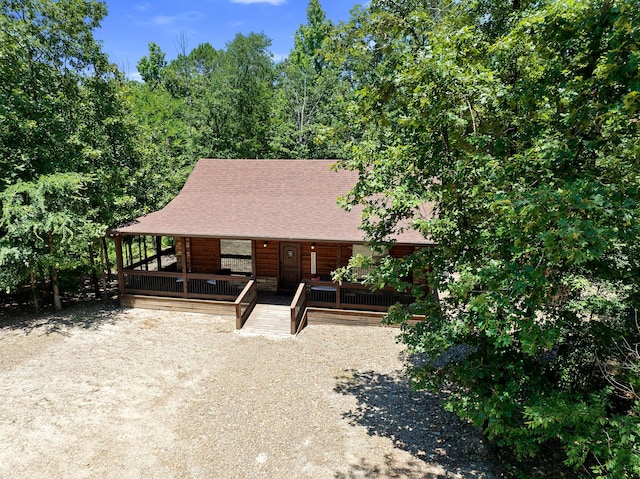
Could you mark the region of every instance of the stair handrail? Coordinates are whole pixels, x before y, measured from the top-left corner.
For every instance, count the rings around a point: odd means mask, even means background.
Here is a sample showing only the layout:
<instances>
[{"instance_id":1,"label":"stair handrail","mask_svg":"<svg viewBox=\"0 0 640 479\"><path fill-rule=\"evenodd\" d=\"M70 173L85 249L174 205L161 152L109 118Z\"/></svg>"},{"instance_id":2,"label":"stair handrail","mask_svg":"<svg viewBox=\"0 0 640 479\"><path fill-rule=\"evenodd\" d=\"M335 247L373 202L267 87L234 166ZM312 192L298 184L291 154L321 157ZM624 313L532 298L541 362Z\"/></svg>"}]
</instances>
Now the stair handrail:
<instances>
[{"instance_id":1,"label":"stair handrail","mask_svg":"<svg viewBox=\"0 0 640 479\"><path fill-rule=\"evenodd\" d=\"M242 329L244 323L251 312L254 308L257 303L257 287L255 279L251 279L244 288L240 294L235 301L236 313L236 329ZM253 292L255 296L252 298L244 312L242 310L242 304L246 296Z\"/></svg>"},{"instance_id":2,"label":"stair handrail","mask_svg":"<svg viewBox=\"0 0 640 479\"><path fill-rule=\"evenodd\" d=\"M304 322L303 320L304 312L306 308L306 283L303 282L299 284L293 300L290 306L291 322L291 328L290 330L292 335L297 335L300 331Z\"/></svg>"}]
</instances>

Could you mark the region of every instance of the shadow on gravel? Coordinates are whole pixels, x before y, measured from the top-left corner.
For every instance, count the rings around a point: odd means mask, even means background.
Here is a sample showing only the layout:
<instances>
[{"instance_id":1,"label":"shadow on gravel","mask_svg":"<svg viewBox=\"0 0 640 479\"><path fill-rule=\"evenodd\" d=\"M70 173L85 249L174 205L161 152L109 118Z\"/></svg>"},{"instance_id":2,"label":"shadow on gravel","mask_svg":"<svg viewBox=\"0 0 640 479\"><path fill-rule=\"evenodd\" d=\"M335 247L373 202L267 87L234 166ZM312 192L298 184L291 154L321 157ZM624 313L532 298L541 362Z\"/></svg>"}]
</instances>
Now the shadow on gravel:
<instances>
[{"instance_id":1,"label":"shadow on gravel","mask_svg":"<svg viewBox=\"0 0 640 479\"><path fill-rule=\"evenodd\" d=\"M487 450L477 430L443 409L441 396L425 391L412 391L407 381L400 372L393 375L382 374L372 371L359 371L349 370L341 377L337 378L335 391L341 394L354 396L357 402L356 408L342 415L352 425L365 426L369 435L389 438L397 448L405 450L421 461L441 465L445 470L444 475L426 476L434 478L456 477L471 478L487 478L492 477L485 462L487 458ZM377 468L367 468L367 464L352 464L350 475L336 475L335 478L360 477L393 477L404 478L413 477L411 464L406 463L398 465L387 464L389 471L382 471Z\"/></svg>"},{"instance_id":2,"label":"shadow on gravel","mask_svg":"<svg viewBox=\"0 0 640 479\"><path fill-rule=\"evenodd\" d=\"M361 459L359 463L350 465L350 470L346 473L336 473L335 478L338 479L387 478L395 478L406 479L419 477L421 479L440 479L442 476L431 474L426 475L422 472L420 472L421 468L417 461L399 462L395 460L389 455L385 455L384 460L384 466L374 465L368 463L365 459Z\"/></svg>"},{"instance_id":3,"label":"shadow on gravel","mask_svg":"<svg viewBox=\"0 0 640 479\"><path fill-rule=\"evenodd\" d=\"M118 313L122 311L118 306L112 303L90 302L73 304L60 312L45 311L40 313L29 313L22 311L4 311L0 313L0 329L22 330L27 335L37 330L40 334L67 334L74 329L96 329L105 324L115 323Z\"/></svg>"}]
</instances>

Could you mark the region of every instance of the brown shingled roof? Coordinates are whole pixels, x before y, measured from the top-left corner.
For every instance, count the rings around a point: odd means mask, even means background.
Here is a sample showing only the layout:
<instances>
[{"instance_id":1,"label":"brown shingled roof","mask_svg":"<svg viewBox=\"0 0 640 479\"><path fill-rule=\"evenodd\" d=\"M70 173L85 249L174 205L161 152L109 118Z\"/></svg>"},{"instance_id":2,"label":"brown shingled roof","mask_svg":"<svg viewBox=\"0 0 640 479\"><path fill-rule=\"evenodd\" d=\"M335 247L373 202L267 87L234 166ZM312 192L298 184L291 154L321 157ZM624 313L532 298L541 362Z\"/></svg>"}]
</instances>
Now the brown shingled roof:
<instances>
[{"instance_id":1,"label":"brown shingled roof","mask_svg":"<svg viewBox=\"0 0 640 479\"><path fill-rule=\"evenodd\" d=\"M127 225L114 229L114 233L173 236L295 240L363 242L363 232L359 230L361 210L356 207L349 213L337 206L337 198L347 193L357 182L357 173L343 170L333 171L329 167L335 160L238 160L200 159L179 195L161 210L139 218ZM404 243L428 244L422 236L412 230L395 239Z\"/></svg>"}]
</instances>

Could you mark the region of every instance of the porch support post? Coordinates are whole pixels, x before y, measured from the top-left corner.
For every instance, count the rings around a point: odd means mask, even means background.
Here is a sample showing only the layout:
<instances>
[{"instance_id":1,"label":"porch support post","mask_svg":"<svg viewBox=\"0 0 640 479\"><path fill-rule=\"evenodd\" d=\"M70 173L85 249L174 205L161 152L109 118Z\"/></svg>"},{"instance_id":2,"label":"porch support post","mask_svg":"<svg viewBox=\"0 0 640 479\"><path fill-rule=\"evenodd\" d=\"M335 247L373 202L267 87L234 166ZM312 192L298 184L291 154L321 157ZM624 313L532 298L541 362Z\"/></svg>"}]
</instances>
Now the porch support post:
<instances>
[{"instance_id":1,"label":"porch support post","mask_svg":"<svg viewBox=\"0 0 640 479\"><path fill-rule=\"evenodd\" d=\"M121 295L125 293L124 266L123 265L122 240L122 236L118 234L115 237L116 254L118 281L119 292Z\"/></svg>"},{"instance_id":2,"label":"porch support post","mask_svg":"<svg viewBox=\"0 0 640 479\"><path fill-rule=\"evenodd\" d=\"M144 250L144 254L145 270L148 271L149 271L148 251L147 248L147 237L148 236L144 235L141 237L143 238Z\"/></svg>"},{"instance_id":3,"label":"porch support post","mask_svg":"<svg viewBox=\"0 0 640 479\"><path fill-rule=\"evenodd\" d=\"M161 271L162 269L161 255L162 249L162 237L160 236L156 236L155 239L156 246L157 260L157 271Z\"/></svg>"},{"instance_id":4,"label":"porch support post","mask_svg":"<svg viewBox=\"0 0 640 479\"><path fill-rule=\"evenodd\" d=\"M188 297L188 289L187 268L187 256L186 258L187 252L186 244L187 238L182 236L181 247L181 264L183 284L183 297L186 298Z\"/></svg>"},{"instance_id":5,"label":"porch support post","mask_svg":"<svg viewBox=\"0 0 640 479\"><path fill-rule=\"evenodd\" d=\"M258 242L257 240L253 240L251 241L252 247L252 278L256 278L257 274L256 273L257 269L256 262L257 250L258 246Z\"/></svg>"}]
</instances>

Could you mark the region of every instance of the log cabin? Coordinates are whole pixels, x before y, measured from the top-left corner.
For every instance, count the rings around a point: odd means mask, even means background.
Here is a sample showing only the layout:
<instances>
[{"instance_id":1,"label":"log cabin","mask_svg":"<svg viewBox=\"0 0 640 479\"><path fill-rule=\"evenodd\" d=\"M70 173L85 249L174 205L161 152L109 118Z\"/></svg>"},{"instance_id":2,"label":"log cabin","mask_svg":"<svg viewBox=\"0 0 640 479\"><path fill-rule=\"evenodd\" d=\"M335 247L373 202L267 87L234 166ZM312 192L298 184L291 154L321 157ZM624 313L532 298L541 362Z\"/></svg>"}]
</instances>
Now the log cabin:
<instances>
[{"instance_id":1,"label":"log cabin","mask_svg":"<svg viewBox=\"0 0 640 479\"><path fill-rule=\"evenodd\" d=\"M108 231L115 240L120 298L122 306L226 314L236 314L236 328L241 328L260 298L270 294L289 295L292 335L305 323L307 308L321 308L362 319L369 312L380 314L393 304L412 301L409 294L386 289L374 291L359 283L339 283L331 281L331 272L347 264L352 255L369 251L364 243L361 228L361 209L345 210L338 205L338 198L348 193L358 180L358 172L332 169L333 160L256 160L200 159L180 192L165 208ZM403 256L418 248L428 247L430 243L415 230L408 228L396 237L388 255Z\"/></svg>"}]
</instances>

